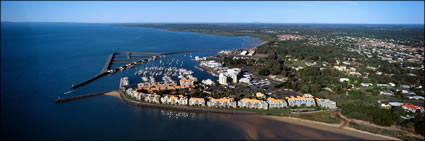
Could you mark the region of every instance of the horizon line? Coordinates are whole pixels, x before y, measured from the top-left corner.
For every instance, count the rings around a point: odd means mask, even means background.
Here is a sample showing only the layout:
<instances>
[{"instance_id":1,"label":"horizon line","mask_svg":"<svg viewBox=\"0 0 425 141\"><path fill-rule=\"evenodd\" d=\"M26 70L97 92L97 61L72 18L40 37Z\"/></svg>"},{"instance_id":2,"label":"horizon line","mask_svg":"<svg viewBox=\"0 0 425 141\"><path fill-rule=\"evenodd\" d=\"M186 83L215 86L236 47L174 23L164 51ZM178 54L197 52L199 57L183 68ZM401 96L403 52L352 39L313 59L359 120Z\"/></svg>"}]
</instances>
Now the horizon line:
<instances>
[{"instance_id":1,"label":"horizon line","mask_svg":"<svg viewBox=\"0 0 425 141\"><path fill-rule=\"evenodd\" d=\"M15 23L73 23L100 24L340 24L342 25L346 24L365 25L425 25L424 23L322 23L318 22L302 23L295 23L273 22L63 22L57 21L59 22L49 21L1 21L2 23L6 22Z\"/></svg>"}]
</instances>

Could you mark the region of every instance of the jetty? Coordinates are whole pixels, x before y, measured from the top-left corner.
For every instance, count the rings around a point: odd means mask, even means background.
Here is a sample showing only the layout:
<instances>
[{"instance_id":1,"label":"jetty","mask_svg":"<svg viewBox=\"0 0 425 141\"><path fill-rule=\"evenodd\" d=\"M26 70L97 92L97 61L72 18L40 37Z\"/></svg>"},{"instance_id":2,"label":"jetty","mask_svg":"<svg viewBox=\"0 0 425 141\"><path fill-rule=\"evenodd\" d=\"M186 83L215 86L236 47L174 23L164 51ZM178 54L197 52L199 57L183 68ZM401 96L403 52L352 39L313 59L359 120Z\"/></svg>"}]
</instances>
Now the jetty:
<instances>
[{"instance_id":1,"label":"jetty","mask_svg":"<svg viewBox=\"0 0 425 141\"><path fill-rule=\"evenodd\" d=\"M70 97L64 98L60 98L56 99L56 103L61 103L74 100L85 98L97 96L104 95L104 94L112 91L111 89L110 91L106 91L94 93L87 94L81 95Z\"/></svg>"},{"instance_id":2,"label":"jetty","mask_svg":"<svg viewBox=\"0 0 425 141\"><path fill-rule=\"evenodd\" d=\"M137 65L151 61L162 56L177 54L181 53L200 52L217 52L221 50L186 50L184 51L177 51L165 53L156 53L134 52L118 52L110 54L104 66L101 70L99 74L85 81L75 84L72 85L72 89L74 89L82 86L99 78L108 74L111 74L124 69L128 67L130 68L134 65ZM122 66L110 69L113 64L127 64Z\"/></svg>"}]
</instances>

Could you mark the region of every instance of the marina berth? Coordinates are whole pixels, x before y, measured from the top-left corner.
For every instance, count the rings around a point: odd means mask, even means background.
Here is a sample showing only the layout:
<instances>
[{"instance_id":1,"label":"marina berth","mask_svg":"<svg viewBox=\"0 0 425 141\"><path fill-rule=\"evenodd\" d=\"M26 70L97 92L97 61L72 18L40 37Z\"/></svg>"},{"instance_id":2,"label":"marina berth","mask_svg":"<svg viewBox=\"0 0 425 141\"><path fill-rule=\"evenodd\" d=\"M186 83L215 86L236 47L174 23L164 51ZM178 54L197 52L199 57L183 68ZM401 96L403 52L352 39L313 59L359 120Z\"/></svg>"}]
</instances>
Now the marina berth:
<instances>
[{"instance_id":1,"label":"marina berth","mask_svg":"<svg viewBox=\"0 0 425 141\"><path fill-rule=\"evenodd\" d=\"M233 98L231 98L225 97L217 99L210 97L209 96L207 103L207 107L224 108L237 108L237 104L236 101L235 102Z\"/></svg>"},{"instance_id":2,"label":"marina berth","mask_svg":"<svg viewBox=\"0 0 425 141\"><path fill-rule=\"evenodd\" d=\"M238 101L238 106L241 108L260 109L268 109L268 103L262 100L253 99L245 98L244 98Z\"/></svg>"},{"instance_id":3,"label":"marina berth","mask_svg":"<svg viewBox=\"0 0 425 141\"><path fill-rule=\"evenodd\" d=\"M286 100L281 99L269 98L271 97L267 98L267 102L269 105L269 109L280 108L284 108L288 107L288 104L284 101Z\"/></svg>"}]
</instances>

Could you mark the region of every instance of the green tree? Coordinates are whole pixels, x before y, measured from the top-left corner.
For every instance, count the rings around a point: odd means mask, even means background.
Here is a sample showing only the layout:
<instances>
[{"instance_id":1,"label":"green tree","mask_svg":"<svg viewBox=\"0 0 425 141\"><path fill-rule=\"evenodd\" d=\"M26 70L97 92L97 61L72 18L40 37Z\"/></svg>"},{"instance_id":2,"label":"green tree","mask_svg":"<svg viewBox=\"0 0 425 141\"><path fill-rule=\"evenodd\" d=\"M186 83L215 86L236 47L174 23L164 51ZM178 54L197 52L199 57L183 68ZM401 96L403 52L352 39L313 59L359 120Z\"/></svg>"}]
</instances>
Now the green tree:
<instances>
[{"instance_id":1,"label":"green tree","mask_svg":"<svg viewBox=\"0 0 425 141\"><path fill-rule=\"evenodd\" d=\"M270 72L267 68L263 68L265 69L261 69L259 72L259 75L267 76L271 73Z\"/></svg>"}]
</instances>

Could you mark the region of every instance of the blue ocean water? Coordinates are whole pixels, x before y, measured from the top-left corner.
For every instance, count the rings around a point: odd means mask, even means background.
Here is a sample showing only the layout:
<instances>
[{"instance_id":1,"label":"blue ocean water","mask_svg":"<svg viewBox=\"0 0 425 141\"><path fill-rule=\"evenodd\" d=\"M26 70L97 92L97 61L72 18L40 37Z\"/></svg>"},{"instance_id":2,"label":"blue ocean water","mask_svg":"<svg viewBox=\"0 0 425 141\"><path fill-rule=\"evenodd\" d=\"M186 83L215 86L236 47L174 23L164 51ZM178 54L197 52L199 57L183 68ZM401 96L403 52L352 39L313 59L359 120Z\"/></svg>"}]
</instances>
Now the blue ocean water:
<instances>
[{"instance_id":1,"label":"blue ocean water","mask_svg":"<svg viewBox=\"0 0 425 141\"><path fill-rule=\"evenodd\" d=\"M135 68L104 77L77 89L66 96L64 92L69 91L72 84L86 80L99 73L109 55L114 52L132 51L137 52L155 52L160 53L183 50L210 49L229 49L240 48L251 40L257 39L249 37L226 37L192 33L171 32L157 29L134 28L105 24L55 23L1 23L1 94L2 130L5 137L30 139L174 139L198 139L202 138L213 139L225 137L229 139L244 139L243 135L224 122L198 113L182 113L187 116L189 114L193 118L179 118L165 116L168 111L163 111L156 109L143 108L126 105L116 98L107 96L94 97L61 104L54 103L55 98L64 97L101 91L118 89L119 77L129 76L131 82L140 81L140 76L134 76ZM193 70L198 78L206 78L217 79L208 74L193 68L197 63L189 59L189 54L177 54L166 58L174 57L184 61L183 67ZM216 55L217 52L192 53L192 56L207 56Z\"/></svg>"},{"instance_id":2,"label":"blue ocean water","mask_svg":"<svg viewBox=\"0 0 425 141\"><path fill-rule=\"evenodd\" d=\"M107 24L53 23L13 23L1 22L1 121L2 139L146 139L289 139L359 139L353 137L271 120L266 120L261 117L208 113L182 112L132 106L124 103L119 99L111 96L100 96L58 104L53 101L59 97L65 97L101 91L118 89L119 77L130 76L130 83L141 82L140 77L134 74L136 70L145 67L134 68L103 77L68 94L63 93L71 90L71 85L88 79L99 73L103 67L106 60L111 53L128 51L141 52L153 52L160 53L184 50L213 49L231 49L240 48L250 43L256 45L262 42L250 42L259 39L248 37L226 37L193 33L171 32L165 30L123 27ZM163 60L174 58L184 61L183 67L195 71L194 75L200 79L209 78L215 80L218 79L193 67L198 63L190 59L188 54L177 54L169 56ZM192 56L207 56L216 55L216 52L192 52Z\"/></svg>"}]
</instances>

